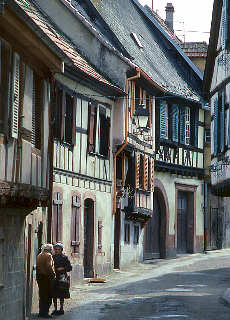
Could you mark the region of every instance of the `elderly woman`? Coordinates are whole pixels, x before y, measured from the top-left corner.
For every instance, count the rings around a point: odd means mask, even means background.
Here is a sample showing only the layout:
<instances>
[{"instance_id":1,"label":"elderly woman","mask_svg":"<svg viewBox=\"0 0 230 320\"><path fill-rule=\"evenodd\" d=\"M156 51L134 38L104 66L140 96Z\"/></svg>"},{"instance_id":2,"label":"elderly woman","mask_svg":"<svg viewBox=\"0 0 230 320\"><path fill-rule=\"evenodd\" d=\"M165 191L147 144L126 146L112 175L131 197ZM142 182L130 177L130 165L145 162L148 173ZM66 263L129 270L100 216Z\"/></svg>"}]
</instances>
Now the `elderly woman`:
<instances>
[{"instance_id":1,"label":"elderly woman","mask_svg":"<svg viewBox=\"0 0 230 320\"><path fill-rule=\"evenodd\" d=\"M54 281L53 292L52 297L53 295L53 300L55 309L52 313L52 315L63 315L64 313L64 299L70 298L69 285L68 277L67 272L71 272L72 268L71 264L67 256L63 254L63 244L59 243L58 243L54 245L54 253L53 257L56 276L56 280ZM60 310L57 310L57 299L60 299Z\"/></svg>"}]
</instances>

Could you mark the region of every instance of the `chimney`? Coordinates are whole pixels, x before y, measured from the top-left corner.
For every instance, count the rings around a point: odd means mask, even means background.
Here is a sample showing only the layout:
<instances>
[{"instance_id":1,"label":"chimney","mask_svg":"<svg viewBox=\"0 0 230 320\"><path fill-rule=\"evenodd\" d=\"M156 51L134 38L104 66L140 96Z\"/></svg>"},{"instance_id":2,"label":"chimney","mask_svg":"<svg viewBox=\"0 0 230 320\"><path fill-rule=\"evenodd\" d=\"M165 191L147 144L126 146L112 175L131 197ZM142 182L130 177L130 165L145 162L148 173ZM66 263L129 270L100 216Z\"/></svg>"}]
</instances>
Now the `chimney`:
<instances>
[{"instance_id":1,"label":"chimney","mask_svg":"<svg viewBox=\"0 0 230 320\"><path fill-rule=\"evenodd\" d=\"M165 22L166 24L173 33L174 31L173 23L174 17L173 19L174 13L174 7L172 3L167 3L167 6L165 8L166 14L166 18Z\"/></svg>"}]
</instances>

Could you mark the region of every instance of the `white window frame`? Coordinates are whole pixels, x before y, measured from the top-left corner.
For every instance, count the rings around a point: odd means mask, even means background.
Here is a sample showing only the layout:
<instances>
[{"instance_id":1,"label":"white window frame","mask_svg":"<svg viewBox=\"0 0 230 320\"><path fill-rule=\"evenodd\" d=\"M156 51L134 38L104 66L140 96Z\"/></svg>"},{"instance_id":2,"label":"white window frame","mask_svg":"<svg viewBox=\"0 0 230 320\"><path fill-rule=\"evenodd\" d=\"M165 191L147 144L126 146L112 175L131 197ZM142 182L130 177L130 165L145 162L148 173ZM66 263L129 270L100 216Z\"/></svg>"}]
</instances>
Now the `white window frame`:
<instances>
[{"instance_id":1,"label":"white window frame","mask_svg":"<svg viewBox=\"0 0 230 320\"><path fill-rule=\"evenodd\" d=\"M189 145L190 143L191 130L190 117L191 117L190 113L190 109L191 108L187 107L185 109L185 145Z\"/></svg>"}]
</instances>

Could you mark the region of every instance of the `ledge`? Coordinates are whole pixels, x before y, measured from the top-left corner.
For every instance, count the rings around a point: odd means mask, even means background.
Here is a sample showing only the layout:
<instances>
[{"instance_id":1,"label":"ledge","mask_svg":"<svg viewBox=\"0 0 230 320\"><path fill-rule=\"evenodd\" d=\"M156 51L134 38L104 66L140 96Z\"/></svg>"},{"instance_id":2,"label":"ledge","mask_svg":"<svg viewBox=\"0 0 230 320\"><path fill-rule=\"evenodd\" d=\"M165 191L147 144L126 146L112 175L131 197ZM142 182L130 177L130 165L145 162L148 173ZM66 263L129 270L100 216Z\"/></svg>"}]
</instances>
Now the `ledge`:
<instances>
[{"instance_id":1,"label":"ledge","mask_svg":"<svg viewBox=\"0 0 230 320\"><path fill-rule=\"evenodd\" d=\"M14 183L7 182L0 180L0 207L8 207L25 208L23 207L30 208L35 208L39 206L47 206L49 198L49 190L40 187L34 186L28 184Z\"/></svg>"}]
</instances>

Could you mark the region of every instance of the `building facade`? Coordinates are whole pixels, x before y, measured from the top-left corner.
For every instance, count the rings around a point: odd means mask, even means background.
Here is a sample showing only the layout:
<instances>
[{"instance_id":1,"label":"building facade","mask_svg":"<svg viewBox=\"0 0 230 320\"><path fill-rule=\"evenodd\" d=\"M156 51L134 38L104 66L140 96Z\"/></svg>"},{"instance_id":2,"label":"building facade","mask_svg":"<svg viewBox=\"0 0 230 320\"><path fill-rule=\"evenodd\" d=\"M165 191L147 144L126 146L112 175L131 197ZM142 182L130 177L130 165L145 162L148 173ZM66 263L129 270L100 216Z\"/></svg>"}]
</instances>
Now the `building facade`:
<instances>
[{"instance_id":1,"label":"building facade","mask_svg":"<svg viewBox=\"0 0 230 320\"><path fill-rule=\"evenodd\" d=\"M211 165L210 169L211 175L211 185L213 196L215 200L215 205L210 223L214 231L210 235L215 245L220 248L229 247L230 242L229 225L229 149L229 135L230 131L229 120L229 59L229 18L230 2L225 0L220 2L214 1L212 21L207 61L204 76L204 85L203 89L206 100L210 102L211 112Z\"/></svg>"},{"instance_id":2,"label":"building facade","mask_svg":"<svg viewBox=\"0 0 230 320\"><path fill-rule=\"evenodd\" d=\"M52 72L62 72L62 60L40 39L41 33L35 31L32 21L25 22L25 14L20 5L20 1L11 1L6 5L0 4L0 121L0 215L1 219L0 226L0 314L2 318L22 320L28 315L31 303L31 290L33 277L32 273L34 261L34 240L36 236L35 220L40 223L48 221L47 209L50 196L49 170L50 166L50 126L49 122L52 96ZM37 211L37 206L44 213L40 217ZM25 247L25 237L28 241Z\"/></svg>"}]
</instances>

